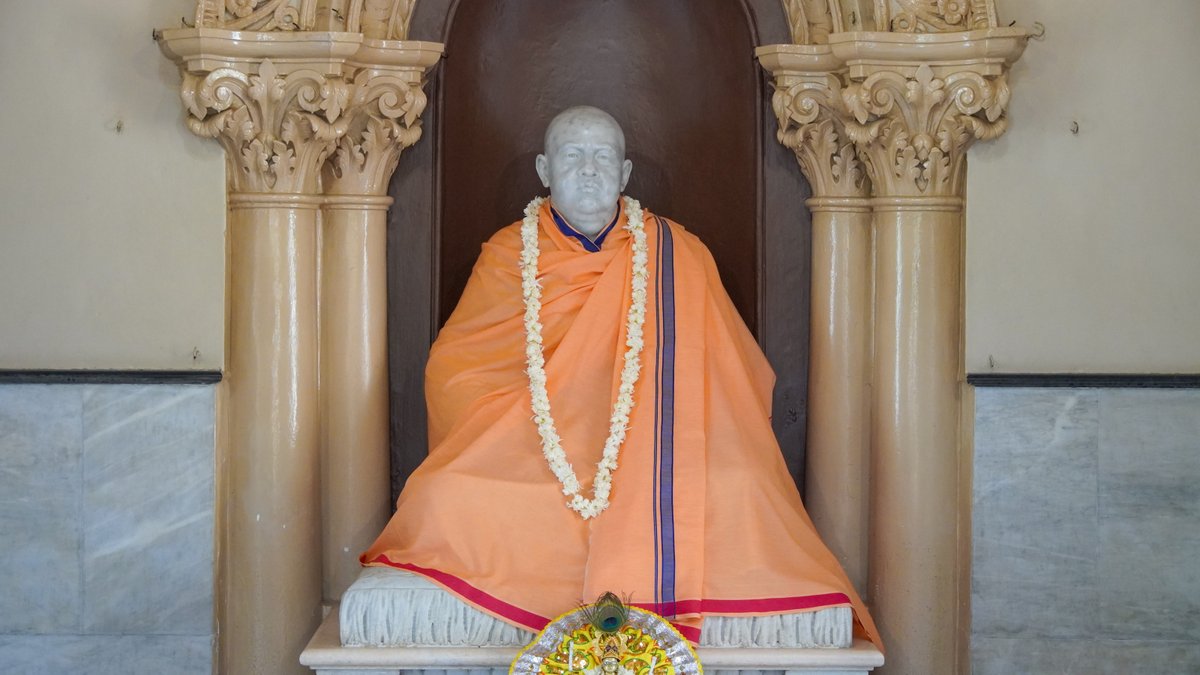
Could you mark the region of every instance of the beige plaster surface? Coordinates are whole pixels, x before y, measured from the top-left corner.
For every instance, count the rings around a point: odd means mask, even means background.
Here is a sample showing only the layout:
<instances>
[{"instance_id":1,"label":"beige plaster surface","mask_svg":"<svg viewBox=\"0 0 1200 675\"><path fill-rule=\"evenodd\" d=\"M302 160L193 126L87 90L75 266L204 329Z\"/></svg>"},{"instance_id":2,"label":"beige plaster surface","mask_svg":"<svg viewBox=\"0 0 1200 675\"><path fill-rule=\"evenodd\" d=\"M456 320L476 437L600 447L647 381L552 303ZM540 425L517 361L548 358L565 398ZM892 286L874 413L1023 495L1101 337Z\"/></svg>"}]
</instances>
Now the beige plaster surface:
<instances>
[{"instance_id":1,"label":"beige plaster surface","mask_svg":"<svg viewBox=\"0 0 1200 675\"><path fill-rule=\"evenodd\" d=\"M0 369L221 369L224 347L224 296L225 164L220 147L189 134L181 124L177 68L161 56L150 35L153 27L179 24L180 17L195 13L192 0L57 0L53 2L4 3L5 38L0 44L0 124L5 130L0 146L5 161L0 188L0 343Z\"/></svg>"},{"instance_id":2,"label":"beige plaster surface","mask_svg":"<svg viewBox=\"0 0 1200 675\"><path fill-rule=\"evenodd\" d=\"M1200 127L1195 121L1200 95L1193 72L1200 66L1200 43L1194 36L1200 21L1200 4L1190 0L1157 0L1153 2L1006 0L1000 4L1001 25L1044 23L1045 39L1031 42L1024 57L1012 69L1011 129L1003 137L972 149L968 179L966 262L966 366L968 372L1200 372L1200 274L1195 260L1200 246L1200 214L1193 197L1200 182Z\"/></svg>"}]
</instances>

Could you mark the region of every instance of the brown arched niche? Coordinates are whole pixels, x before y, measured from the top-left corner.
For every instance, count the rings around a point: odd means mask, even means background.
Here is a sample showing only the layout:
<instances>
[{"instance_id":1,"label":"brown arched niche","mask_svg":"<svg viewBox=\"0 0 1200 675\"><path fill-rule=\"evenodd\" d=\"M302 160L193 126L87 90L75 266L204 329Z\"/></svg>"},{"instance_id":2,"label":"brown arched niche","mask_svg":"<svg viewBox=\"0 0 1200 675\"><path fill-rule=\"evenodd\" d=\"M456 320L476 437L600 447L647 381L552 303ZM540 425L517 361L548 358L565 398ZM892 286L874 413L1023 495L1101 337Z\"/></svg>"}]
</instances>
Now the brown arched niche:
<instances>
[{"instance_id":1,"label":"brown arched niche","mask_svg":"<svg viewBox=\"0 0 1200 675\"><path fill-rule=\"evenodd\" d=\"M728 292L780 375L775 396L775 428L794 477L802 479L808 339L808 214L800 207L808 189L792 156L775 142L769 85L753 59L754 48L765 40L786 41L788 26L778 2L739 0L709 4L697 12L693 0L422 0L413 16L412 38L445 41L447 55L430 82L431 110L426 113L425 138L406 155L392 183L393 208L389 236L393 483L396 492L426 453L422 374L429 343L456 304L483 242L500 228L518 219L527 200L545 192L532 168L547 122L569 105L591 104L610 111L623 124L634 169L628 192L652 210L684 224L711 248Z\"/></svg>"}]
</instances>

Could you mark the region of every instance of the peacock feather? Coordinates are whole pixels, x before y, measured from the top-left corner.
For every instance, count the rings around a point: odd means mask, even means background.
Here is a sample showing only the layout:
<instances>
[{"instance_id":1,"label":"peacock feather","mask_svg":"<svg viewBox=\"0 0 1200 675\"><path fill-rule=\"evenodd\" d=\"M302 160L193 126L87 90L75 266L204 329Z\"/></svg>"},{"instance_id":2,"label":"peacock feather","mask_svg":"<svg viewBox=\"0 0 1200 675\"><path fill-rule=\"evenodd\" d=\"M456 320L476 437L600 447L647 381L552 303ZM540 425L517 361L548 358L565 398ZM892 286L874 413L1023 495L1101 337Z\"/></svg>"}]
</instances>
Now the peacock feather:
<instances>
[{"instance_id":1,"label":"peacock feather","mask_svg":"<svg viewBox=\"0 0 1200 675\"><path fill-rule=\"evenodd\" d=\"M599 632L607 634L616 633L627 623L629 616L629 610L625 603L615 594L611 592L606 592L599 597L596 602L582 608L585 616L590 624Z\"/></svg>"}]
</instances>

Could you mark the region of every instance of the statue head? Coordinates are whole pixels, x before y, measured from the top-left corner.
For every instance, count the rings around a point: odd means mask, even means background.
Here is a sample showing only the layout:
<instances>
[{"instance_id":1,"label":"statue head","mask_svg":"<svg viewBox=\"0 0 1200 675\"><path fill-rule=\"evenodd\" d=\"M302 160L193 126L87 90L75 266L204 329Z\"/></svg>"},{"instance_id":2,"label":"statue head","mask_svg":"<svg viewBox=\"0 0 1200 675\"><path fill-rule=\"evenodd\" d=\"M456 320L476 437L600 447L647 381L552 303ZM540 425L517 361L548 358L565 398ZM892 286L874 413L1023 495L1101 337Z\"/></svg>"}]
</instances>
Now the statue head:
<instances>
[{"instance_id":1,"label":"statue head","mask_svg":"<svg viewBox=\"0 0 1200 675\"><path fill-rule=\"evenodd\" d=\"M548 124L544 141L544 153L537 156L536 168L544 186L550 188L553 205L573 226L588 235L598 234L617 212L619 196L628 182L632 167L631 161L625 158L625 141L623 132L615 119L600 109L588 106L576 106L561 112Z\"/></svg>"}]
</instances>

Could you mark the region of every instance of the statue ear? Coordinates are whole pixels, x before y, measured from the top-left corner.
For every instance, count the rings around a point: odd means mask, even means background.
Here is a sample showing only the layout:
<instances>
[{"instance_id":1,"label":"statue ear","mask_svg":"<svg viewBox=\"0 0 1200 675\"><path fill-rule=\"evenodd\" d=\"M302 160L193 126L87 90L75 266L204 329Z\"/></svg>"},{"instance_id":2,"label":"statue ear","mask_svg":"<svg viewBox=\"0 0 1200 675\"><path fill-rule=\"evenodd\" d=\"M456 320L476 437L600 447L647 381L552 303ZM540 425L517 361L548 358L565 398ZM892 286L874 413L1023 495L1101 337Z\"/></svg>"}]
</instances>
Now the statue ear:
<instances>
[{"instance_id":1,"label":"statue ear","mask_svg":"<svg viewBox=\"0 0 1200 675\"><path fill-rule=\"evenodd\" d=\"M542 182L544 187L550 187L550 180L548 160L544 154L540 154L536 156L535 165L535 169Z\"/></svg>"},{"instance_id":2,"label":"statue ear","mask_svg":"<svg viewBox=\"0 0 1200 675\"><path fill-rule=\"evenodd\" d=\"M632 161L628 159L625 159L622 165L622 175L620 187L620 191L624 191L630 177L632 169Z\"/></svg>"}]
</instances>

